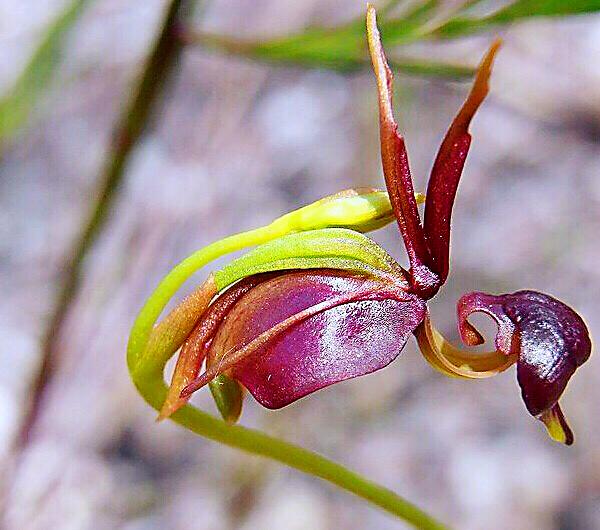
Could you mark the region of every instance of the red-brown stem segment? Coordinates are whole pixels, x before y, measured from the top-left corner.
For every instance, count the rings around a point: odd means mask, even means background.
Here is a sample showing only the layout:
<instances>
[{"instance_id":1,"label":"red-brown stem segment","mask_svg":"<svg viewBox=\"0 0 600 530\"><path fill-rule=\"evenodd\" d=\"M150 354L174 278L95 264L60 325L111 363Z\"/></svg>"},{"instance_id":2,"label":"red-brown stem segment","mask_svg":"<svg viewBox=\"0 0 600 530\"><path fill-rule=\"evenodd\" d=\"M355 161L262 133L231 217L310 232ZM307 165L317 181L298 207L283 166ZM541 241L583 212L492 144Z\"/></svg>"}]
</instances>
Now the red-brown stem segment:
<instances>
[{"instance_id":1,"label":"red-brown stem segment","mask_svg":"<svg viewBox=\"0 0 600 530\"><path fill-rule=\"evenodd\" d=\"M379 97L380 129L381 155L384 175L392 207L402 235L409 259L411 276L415 292L429 298L429 293L436 289L438 281L436 276L429 268L430 257L414 194L413 185L404 141L398 132L398 127L393 115L392 95L393 91L393 75L386 58L377 26L375 9L370 4L367 11L367 34L369 49L377 82Z\"/></svg>"},{"instance_id":2,"label":"red-brown stem segment","mask_svg":"<svg viewBox=\"0 0 600 530\"><path fill-rule=\"evenodd\" d=\"M501 45L501 39L495 39L479 66L473 86L466 100L451 125L442 143L433 166L427 189L424 223L424 229L431 258L430 265L433 271L439 276L440 286L444 283L448 275L451 214L457 189L471 142L471 136L468 131L471 120L489 91L489 81L495 56Z\"/></svg>"}]
</instances>

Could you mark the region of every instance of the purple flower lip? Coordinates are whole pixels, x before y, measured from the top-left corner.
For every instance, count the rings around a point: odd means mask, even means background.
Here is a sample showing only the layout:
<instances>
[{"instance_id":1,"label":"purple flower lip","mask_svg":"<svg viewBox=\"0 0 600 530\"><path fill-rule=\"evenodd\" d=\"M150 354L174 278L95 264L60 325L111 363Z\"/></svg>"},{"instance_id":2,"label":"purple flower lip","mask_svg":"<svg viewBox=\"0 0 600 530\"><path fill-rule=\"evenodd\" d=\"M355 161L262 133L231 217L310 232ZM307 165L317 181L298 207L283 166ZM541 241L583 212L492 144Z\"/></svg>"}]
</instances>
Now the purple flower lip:
<instances>
[{"instance_id":1,"label":"purple flower lip","mask_svg":"<svg viewBox=\"0 0 600 530\"><path fill-rule=\"evenodd\" d=\"M582 318L570 307L549 295L529 290L523 290L511 294L497 295L476 292L465 295L458 301L458 315L459 327L464 343L471 345L479 344L484 340L468 321L468 316L474 312L486 313L495 320L498 327L495 343L498 350L508 355L517 355L517 378L525 405L530 413L545 423L550 433L557 432L560 439L568 445L573 443L574 437L559 406L558 401L575 370L590 358L591 344L588 330Z\"/></svg>"},{"instance_id":2,"label":"purple flower lip","mask_svg":"<svg viewBox=\"0 0 600 530\"><path fill-rule=\"evenodd\" d=\"M393 76L387 62L376 23L375 10L370 6L367 13L368 43L378 87L381 156L389 203L382 218L350 227L357 230L378 228L394 214L408 255L409 269L405 270L365 237L359 242L348 243L343 231L332 237L315 229L311 234L318 247L334 245L326 261L305 255L279 256L277 263L295 264L261 274L251 273L222 292L206 290L216 296L199 317L181 350L169 393L159 417L167 417L187 401L192 393L209 383L223 413L235 422L241 409L242 385L264 407L277 409L330 385L387 367L398 355L413 333L423 354L433 367L452 377L479 379L493 376L516 364L518 381L527 410L545 424L551 437L570 446L574 438L558 403L573 373L590 357L591 343L585 323L570 307L548 295L527 290L498 296L474 291L462 297L457 304L458 325L462 340L468 347L483 343L483 337L467 320L473 312L484 312L496 321L495 351L480 353L459 349L447 342L431 321L426 306L448 279L451 217L458 186L471 143L469 124L488 93L492 65L501 42L496 39L481 62L470 93L449 128L433 165L427 189L423 224L417 206L405 145L392 113ZM354 251L363 258L376 260L356 271ZM297 242L281 237L277 253L288 244L292 255ZM215 380L220 377L228 391L227 396L219 393ZM347 250L336 255L336 245ZM359 250L377 248L373 254Z\"/></svg>"}]
</instances>

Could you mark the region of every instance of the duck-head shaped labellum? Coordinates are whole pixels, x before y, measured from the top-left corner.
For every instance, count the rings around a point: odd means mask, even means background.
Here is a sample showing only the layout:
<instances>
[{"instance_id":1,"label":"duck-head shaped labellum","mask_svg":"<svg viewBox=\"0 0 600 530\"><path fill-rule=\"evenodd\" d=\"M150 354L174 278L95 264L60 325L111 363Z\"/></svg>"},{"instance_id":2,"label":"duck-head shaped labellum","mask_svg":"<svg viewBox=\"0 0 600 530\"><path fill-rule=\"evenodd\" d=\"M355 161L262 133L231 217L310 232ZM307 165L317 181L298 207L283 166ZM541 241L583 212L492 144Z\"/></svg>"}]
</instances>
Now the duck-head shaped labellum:
<instances>
[{"instance_id":1,"label":"duck-head shaped labellum","mask_svg":"<svg viewBox=\"0 0 600 530\"><path fill-rule=\"evenodd\" d=\"M474 311L486 312L498 323L495 352L481 353L461 350L449 344L431 323L426 305L448 278L451 215L458 184L471 142L468 125L488 92L488 81L499 42L495 41L480 65L470 93L445 136L432 169L425 201L424 224L420 220L405 147L392 112L392 74L387 63L376 24L375 11L370 5L367 14L368 43L378 87L382 163L388 194L373 189L336 195L284 216L273 223L288 234L260 246L211 275L209 291L216 294L211 304L194 317L194 326L182 347L162 416L166 417L182 406L197 389L209 384L225 420L236 421L240 413L243 386L266 408L279 408L327 386L384 368L398 356L411 334L415 335L424 357L437 369L450 376L473 379L493 376L516 363L518 379L528 411L543 421L552 437L569 445L574 439L557 402L574 370L589 358L591 345L586 325L571 308L549 296L527 290L507 295L468 294L459 300L458 317L462 340L468 345L478 345L484 340L466 319ZM408 255L409 271L403 269L386 252L360 232L376 228L396 218ZM352 222L346 221L348 211L352 211Z\"/></svg>"},{"instance_id":2,"label":"duck-head shaped labellum","mask_svg":"<svg viewBox=\"0 0 600 530\"><path fill-rule=\"evenodd\" d=\"M498 296L477 292L465 295L458 301L458 313L459 327L463 341L470 345L482 344L483 339L468 321L468 316L474 312L484 312L497 322L496 348L508 356L512 354L517 356L517 377L525 404L530 413L544 422L552 437L569 445L573 442L573 435L557 402L574 371L590 357L591 343L587 329L581 317L565 304L548 295L532 291L525 290Z\"/></svg>"}]
</instances>

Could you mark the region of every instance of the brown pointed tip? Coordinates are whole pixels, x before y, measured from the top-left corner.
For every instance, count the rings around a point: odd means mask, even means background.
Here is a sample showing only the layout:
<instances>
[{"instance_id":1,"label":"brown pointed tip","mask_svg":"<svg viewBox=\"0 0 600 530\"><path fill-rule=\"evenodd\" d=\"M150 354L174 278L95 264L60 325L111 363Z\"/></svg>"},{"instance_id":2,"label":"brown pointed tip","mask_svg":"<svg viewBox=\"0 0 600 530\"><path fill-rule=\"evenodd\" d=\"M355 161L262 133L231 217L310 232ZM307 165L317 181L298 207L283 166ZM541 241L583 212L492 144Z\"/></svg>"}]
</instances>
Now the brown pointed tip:
<instances>
[{"instance_id":1,"label":"brown pointed tip","mask_svg":"<svg viewBox=\"0 0 600 530\"><path fill-rule=\"evenodd\" d=\"M542 413L539 418L544 424L550 437L554 440L565 445L569 446L574 443L574 435L568 424L558 403L550 409Z\"/></svg>"},{"instance_id":2,"label":"brown pointed tip","mask_svg":"<svg viewBox=\"0 0 600 530\"><path fill-rule=\"evenodd\" d=\"M478 87L485 92L484 97L489 89L489 80L495 58L502 44L502 40L500 38L496 38L492 43L480 64L477 71L475 83L473 89L474 90Z\"/></svg>"},{"instance_id":3,"label":"brown pointed tip","mask_svg":"<svg viewBox=\"0 0 600 530\"><path fill-rule=\"evenodd\" d=\"M466 132L474 115L484 100L489 91L489 81L492 71L493 64L496 56L502 44L502 40L498 38L492 42L486 54L478 66L474 82L470 92L458 115L456 117L451 127L456 132L453 136L459 133Z\"/></svg>"},{"instance_id":4,"label":"brown pointed tip","mask_svg":"<svg viewBox=\"0 0 600 530\"><path fill-rule=\"evenodd\" d=\"M366 22L367 40L370 53L375 74L379 77L378 69L381 56L383 52L379 31L377 25L377 17L375 7L371 4L367 4Z\"/></svg>"},{"instance_id":5,"label":"brown pointed tip","mask_svg":"<svg viewBox=\"0 0 600 530\"><path fill-rule=\"evenodd\" d=\"M217 376L219 375L219 371L209 369L209 370L198 377L192 381L182 389L179 395L180 399L188 399L195 392L206 385Z\"/></svg>"},{"instance_id":6,"label":"brown pointed tip","mask_svg":"<svg viewBox=\"0 0 600 530\"><path fill-rule=\"evenodd\" d=\"M394 124L392 105L392 92L393 74L388 64L377 24L376 9L370 4L367 5L366 26L368 47L372 63L378 86L380 111L382 120Z\"/></svg>"},{"instance_id":7,"label":"brown pointed tip","mask_svg":"<svg viewBox=\"0 0 600 530\"><path fill-rule=\"evenodd\" d=\"M179 399L175 401L169 400L165 401L156 419L157 422L160 422L168 418L183 406L187 403L187 399Z\"/></svg>"}]
</instances>

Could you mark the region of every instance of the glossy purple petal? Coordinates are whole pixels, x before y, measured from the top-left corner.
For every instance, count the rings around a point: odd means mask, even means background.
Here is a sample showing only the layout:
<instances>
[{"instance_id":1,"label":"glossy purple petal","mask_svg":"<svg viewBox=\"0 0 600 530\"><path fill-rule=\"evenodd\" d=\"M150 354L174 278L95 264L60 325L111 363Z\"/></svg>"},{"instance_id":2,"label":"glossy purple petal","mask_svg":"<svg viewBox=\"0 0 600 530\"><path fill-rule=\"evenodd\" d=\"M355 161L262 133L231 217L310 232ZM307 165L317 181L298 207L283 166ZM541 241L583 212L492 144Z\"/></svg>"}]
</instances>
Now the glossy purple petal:
<instances>
[{"instance_id":1,"label":"glossy purple petal","mask_svg":"<svg viewBox=\"0 0 600 530\"><path fill-rule=\"evenodd\" d=\"M208 347L220 325L231 309L242 296L261 282L274 277L277 273L256 274L240 281L220 296L205 310L181 348L166 398L159 415L160 420L167 418L186 403L190 399L180 397L181 390L197 377L208 352Z\"/></svg>"},{"instance_id":2,"label":"glossy purple petal","mask_svg":"<svg viewBox=\"0 0 600 530\"><path fill-rule=\"evenodd\" d=\"M336 271L320 270L303 272L293 272L263 283L248 292L232 310L214 338L209 356L216 360L243 347L278 324L322 303L334 300L350 300L296 322L273 336L230 370L230 375L239 380L263 406L274 409L282 407L310 393L337 382L369 373L384 367L396 358L409 337L425 316L425 303L417 297L406 293L393 286L362 277Z\"/></svg>"},{"instance_id":3,"label":"glossy purple petal","mask_svg":"<svg viewBox=\"0 0 600 530\"><path fill-rule=\"evenodd\" d=\"M495 344L501 351L518 353L517 375L523 398L529 412L537 417L554 407L576 369L590 357L591 343L588 330L581 317L569 307L555 298L538 292L525 290L498 296L475 292L463 296L458 302L458 317L461 334L466 344L476 344L482 341L481 336L466 320L472 312L483 312L494 318L499 326Z\"/></svg>"}]
</instances>

